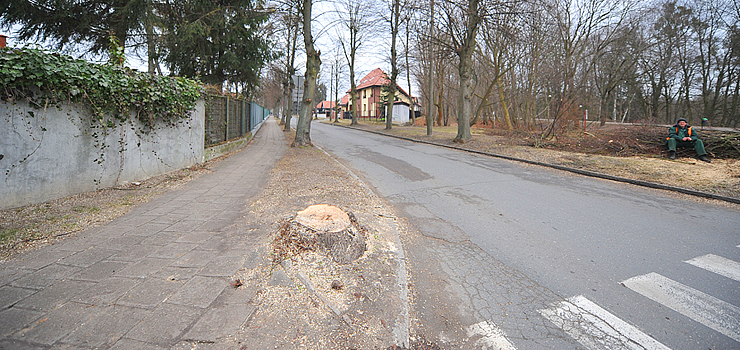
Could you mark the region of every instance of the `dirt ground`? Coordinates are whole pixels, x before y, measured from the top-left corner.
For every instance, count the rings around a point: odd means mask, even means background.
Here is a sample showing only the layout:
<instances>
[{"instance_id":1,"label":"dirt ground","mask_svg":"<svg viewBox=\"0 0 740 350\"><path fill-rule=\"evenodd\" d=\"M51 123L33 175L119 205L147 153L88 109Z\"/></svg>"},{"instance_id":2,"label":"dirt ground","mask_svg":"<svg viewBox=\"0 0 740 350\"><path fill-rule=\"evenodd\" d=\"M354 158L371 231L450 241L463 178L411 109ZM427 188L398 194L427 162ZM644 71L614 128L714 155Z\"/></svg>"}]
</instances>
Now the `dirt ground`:
<instances>
[{"instance_id":1,"label":"dirt ground","mask_svg":"<svg viewBox=\"0 0 740 350\"><path fill-rule=\"evenodd\" d=\"M493 129L489 126L472 127L473 139L462 144L452 143L457 131L457 126L434 127L432 136L426 136L426 126L394 126L390 131L384 130L384 125L373 123L361 123L359 127L390 134L517 158L597 172L610 175L696 190L734 198L740 198L740 160L736 148L724 147L704 141L713 163L705 163L696 159L695 150L679 149L678 158L672 161L667 158L667 149L663 141L667 135L667 128L663 126L635 125L623 125L589 126L586 133L580 130L560 134L559 137L544 141L538 141L539 130L525 131L510 131L499 128ZM700 132L700 137L718 139L708 131ZM340 124L349 126L349 120L340 120Z\"/></svg>"}]
</instances>

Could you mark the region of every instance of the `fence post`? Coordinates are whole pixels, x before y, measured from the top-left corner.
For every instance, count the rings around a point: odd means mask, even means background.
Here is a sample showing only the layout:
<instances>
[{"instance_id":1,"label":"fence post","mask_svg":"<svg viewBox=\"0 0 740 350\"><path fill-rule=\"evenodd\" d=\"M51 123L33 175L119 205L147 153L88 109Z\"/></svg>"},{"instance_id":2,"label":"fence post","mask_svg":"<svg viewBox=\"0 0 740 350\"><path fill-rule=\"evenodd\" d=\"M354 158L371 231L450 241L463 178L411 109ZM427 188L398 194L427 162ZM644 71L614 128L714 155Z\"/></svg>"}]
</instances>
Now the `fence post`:
<instances>
[{"instance_id":1,"label":"fence post","mask_svg":"<svg viewBox=\"0 0 740 350\"><path fill-rule=\"evenodd\" d=\"M241 124L242 136L246 135L248 130L248 123L246 119L246 103L244 99L242 99L241 102Z\"/></svg>"},{"instance_id":2,"label":"fence post","mask_svg":"<svg viewBox=\"0 0 740 350\"><path fill-rule=\"evenodd\" d=\"M224 141L228 141L229 121L229 97L227 94L226 103L226 107L225 120L225 124Z\"/></svg>"}]
</instances>

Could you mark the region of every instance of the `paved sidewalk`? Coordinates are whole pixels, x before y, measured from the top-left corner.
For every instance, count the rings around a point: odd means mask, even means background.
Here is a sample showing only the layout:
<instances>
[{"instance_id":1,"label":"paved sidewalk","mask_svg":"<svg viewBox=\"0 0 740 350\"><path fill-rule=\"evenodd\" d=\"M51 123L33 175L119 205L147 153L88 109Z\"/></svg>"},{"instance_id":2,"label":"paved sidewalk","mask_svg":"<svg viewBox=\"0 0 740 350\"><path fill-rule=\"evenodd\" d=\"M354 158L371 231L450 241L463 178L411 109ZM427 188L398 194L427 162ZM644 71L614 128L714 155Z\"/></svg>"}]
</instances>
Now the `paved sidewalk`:
<instances>
[{"instance_id":1,"label":"paved sidewalk","mask_svg":"<svg viewBox=\"0 0 740 350\"><path fill-rule=\"evenodd\" d=\"M0 265L0 349L90 348L137 349L171 348L184 341L210 343L236 332L253 311L249 289L229 288L232 276L241 268L256 264L256 238L229 226L242 216L250 203L261 191L273 166L286 150L286 142L276 122L271 119L266 122L248 147L217 165L214 171L137 207L131 212L105 225L81 232L75 236L21 255Z\"/></svg>"}]
</instances>

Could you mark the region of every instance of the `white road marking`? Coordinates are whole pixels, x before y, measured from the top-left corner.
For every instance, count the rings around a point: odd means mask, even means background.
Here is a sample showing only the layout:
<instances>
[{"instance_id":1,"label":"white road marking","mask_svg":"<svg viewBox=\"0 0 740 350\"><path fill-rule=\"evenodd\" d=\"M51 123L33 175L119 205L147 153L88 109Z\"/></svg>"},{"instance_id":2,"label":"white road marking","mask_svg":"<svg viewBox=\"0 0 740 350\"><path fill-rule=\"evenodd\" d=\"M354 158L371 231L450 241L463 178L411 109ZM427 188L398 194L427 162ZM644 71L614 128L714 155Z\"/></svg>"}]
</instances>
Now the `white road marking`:
<instances>
[{"instance_id":1,"label":"white road marking","mask_svg":"<svg viewBox=\"0 0 740 350\"><path fill-rule=\"evenodd\" d=\"M504 350L517 350L506 338L504 332L493 323L489 321L484 321L467 327L467 334L469 338L476 335L480 335L483 337L476 341L475 345L479 346L483 349Z\"/></svg>"},{"instance_id":2,"label":"white road marking","mask_svg":"<svg viewBox=\"0 0 740 350\"><path fill-rule=\"evenodd\" d=\"M621 283L627 287L706 326L735 340L740 342L740 308L704 293L667 278L656 273L650 273L645 275L634 277Z\"/></svg>"},{"instance_id":3,"label":"white road marking","mask_svg":"<svg viewBox=\"0 0 740 350\"><path fill-rule=\"evenodd\" d=\"M669 348L622 320L600 307L583 296L575 296L554 305L548 309L539 310L540 314L562 329L572 337L587 348L592 350L609 349L670 350Z\"/></svg>"},{"instance_id":4,"label":"white road marking","mask_svg":"<svg viewBox=\"0 0 740 350\"><path fill-rule=\"evenodd\" d=\"M702 256L686 261L685 262L718 274L737 281L740 281L740 263L723 257L711 254Z\"/></svg>"}]
</instances>

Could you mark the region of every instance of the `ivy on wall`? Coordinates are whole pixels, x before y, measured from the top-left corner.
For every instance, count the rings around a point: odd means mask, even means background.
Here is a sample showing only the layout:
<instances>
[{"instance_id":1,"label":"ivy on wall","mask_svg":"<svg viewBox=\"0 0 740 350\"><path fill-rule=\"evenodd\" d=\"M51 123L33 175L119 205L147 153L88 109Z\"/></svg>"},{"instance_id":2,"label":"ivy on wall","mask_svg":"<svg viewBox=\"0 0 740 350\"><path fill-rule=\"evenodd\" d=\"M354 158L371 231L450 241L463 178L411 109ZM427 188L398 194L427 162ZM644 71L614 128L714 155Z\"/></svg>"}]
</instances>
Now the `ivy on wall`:
<instances>
[{"instance_id":1,"label":"ivy on wall","mask_svg":"<svg viewBox=\"0 0 740 350\"><path fill-rule=\"evenodd\" d=\"M115 123L105 116L113 117L121 123L134 115L148 128L153 128L158 121L163 122L167 125L174 125L177 121L188 117L188 112L192 110L201 94L202 88L198 82L190 79L178 77L167 77L138 72L110 62L106 64L96 64L55 53L47 53L41 50L24 48L1 48L0 53L0 99L7 102L26 100L34 107L42 108L68 102L79 103L90 108L93 116L93 123L98 122L104 127L113 127Z\"/></svg>"}]
</instances>

